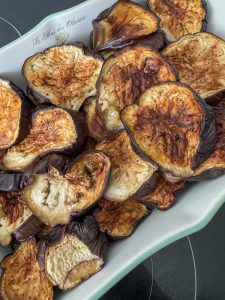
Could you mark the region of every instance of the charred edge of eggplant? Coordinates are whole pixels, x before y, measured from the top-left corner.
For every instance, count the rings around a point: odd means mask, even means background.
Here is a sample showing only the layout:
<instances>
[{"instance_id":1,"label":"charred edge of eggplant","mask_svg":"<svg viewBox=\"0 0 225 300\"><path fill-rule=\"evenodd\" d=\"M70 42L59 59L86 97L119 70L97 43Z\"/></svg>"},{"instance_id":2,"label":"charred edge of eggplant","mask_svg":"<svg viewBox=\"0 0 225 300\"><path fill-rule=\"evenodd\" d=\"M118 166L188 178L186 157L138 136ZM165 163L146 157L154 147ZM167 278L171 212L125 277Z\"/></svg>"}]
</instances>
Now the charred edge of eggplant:
<instances>
[{"instance_id":1,"label":"charred edge of eggplant","mask_svg":"<svg viewBox=\"0 0 225 300\"><path fill-rule=\"evenodd\" d=\"M126 46L132 45L136 41L134 40L141 38L136 36L135 35L118 39L109 43L104 46L100 47L96 47L94 42L95 38L94 29L93 31L93 49L96 51L100 51L113 49L117 49L121 48L121 43L122 45L123 43L122 49L125 45L124 44L127 43ZM115 4L101 12L97 17L97 18L92 21L93 29L96 27L94 26L98 27L98 22L101 21L107 17L118 3L117 1ZM155 18L157 23L157 30L161 29L160 28L160 19L157 15L156 13L151 10L150 11L140 4L129 0L121 0L118 2L122 2L131 4L141 8L145 11L152 14ZM147 37L152 34L148 34L150 35L145 35L145 37ZM98 38L98 34L96 34L97 36Z\"/></svg>"},{"instance_id":2,"label":"charred edge of eggplant","mask_svg":"<svg viewBox=\"0 0 225 300\"><path fill-rule=\"evenodd\" d=\"M222 100L224 100L225 103L225 90L220 92L219 92L216 94L205 99L205 100L207 103L208 104L211 106L215 106Z\"/></svg>"},{"instance_id":3,"label":"charred edge of eggplant","mask_svg":"<svg viewBox=\"0 0 225 300\"><path fill-rule=\"evenodd\" d=\"M141 197L145 197L145 196L149 195L150 192L154 192L154 189L156 185L157 181L158 178L160 173L156 170L148 180L142 184L140 188L130 197L135 200L139 200Z\"/></svg>"},{"instance_id":4,"label":"charred edge of eggplant","mask_svg":"<svg viewBox=\"0 0 225 300\"><path fill-rule=\"evenodd\" d=\"M148 46L149 47L153 49L158 52L162 51L169 43L169 42L165 34L162 30L158 30L158 31L151 34L146 38L140 41L138 41L138 45ZM178 71L176 75L178 78ZM176 69L172 66L172 67L174 70Z\"/></svg>"},{"instance_id":5,"label":"charred edge of eggplant","mask_svg":"<svg viewBox=\"0 0 225 300\"><path fill-rule=\"evenodd\" d=\"M160 208L160 203L155 202L151 202L143 199L140 199L137 201L143 204L146 205L146 206L152 208L150 207L156 208L161 211L166 211L172 207L176 202L176 198L175 197L175 201L169 203L171 204L165 208Z\"/></svg>"}]
</instances>

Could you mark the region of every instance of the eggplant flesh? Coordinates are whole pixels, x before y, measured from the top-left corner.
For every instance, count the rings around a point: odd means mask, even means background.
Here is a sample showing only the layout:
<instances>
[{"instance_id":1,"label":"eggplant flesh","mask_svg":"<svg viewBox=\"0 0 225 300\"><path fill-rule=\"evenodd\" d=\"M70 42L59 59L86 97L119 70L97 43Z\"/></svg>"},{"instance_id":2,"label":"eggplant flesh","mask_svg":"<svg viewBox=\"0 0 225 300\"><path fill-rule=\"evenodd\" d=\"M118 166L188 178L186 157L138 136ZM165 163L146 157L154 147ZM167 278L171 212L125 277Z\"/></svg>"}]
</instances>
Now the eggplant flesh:
<instances>
[{"instance_id":1,"label":"eggplant flesh","mask_svg":"<svg viewBox=\"0 0 225 300\"><path fill-rule=\"evenodd\" d=\"M78 135L75 123L76 122L70 114L66 111L60 108L52 107L37 111L33 116L32 125L29 135L20 143L14 146L8 150L6 155L3 158L3 163L5 167L9 170L18 171L22 171L30 166L41 156L47 155L50 152L63 152L72 147L77 143Z\"/></svg>"},{"instance_id":2,"label":"eggplant flesh","mask_svg":"<svg viewBox=\"0 0 225 300\"><path fill-rule=\"evenodd\" d=\"M110 201L103 199L101 202L101 209L95 213L95 217L99 225L100 230L107 233L110 237L117 238L124 238L130 236L134 230L137 224L143 219L149 215L150 211L146 206L133 200L129 199L122 202Z\"/></svg>"},{"instance_id":3,"label":"eggplant flesh","mask_svg":"<svg viewBox=\"0 0 225 300\"><path fill-rule=\"evenodd\" d=\"M49 173L45 174L34 175L33 179L22 192L22 199L27 205L38 219L40 219L45 225L54 226L58 224L67 224L70 220L71 215L79 215L92 207L96 203L103 193L107 184L110 170L110 160L106 155L100 152L94 151L79 157L73 164L65 175L60 174L56 169L52 168Z\"/></svg>"},{"instance_id":4,"label":"eggplant flesh","mask_svg":"<svg viewBox=\"0 0 225 300\"><path fill-rule=\"evenodd\" d=\"M96 95L96 90L95 85L102 66L102 58L92 53L81 42L72 44L57 46L47 49L41 53L37 53L26 60L23 66L23 73L28 85L28 94L33 101L38 104L43 103L51 103L57 106L78 111L86 98Z\"/></svg>"},{"instance_id":5,"label":"eggplant flesh","mask_svg":"<svg viewBox=\"0 0 225 300\"><path fill-rule=\"evenodd\" d=\"M175 81L177 79L175 70L168 64L162 56L147 46L141 45L131 48L126 48L106 60L102 68L98 83L98 101L105 125L106 129L110 131L116 130L122 127L119 113L125 106L134 103L145 90L155 85L159 82L168 80Z\"/></svg>"},{"instance_id":6,"label":"eggplant flesh","mask_svg":"<svg viewBox=\"0 0 225 300\"><path fill-rule=\"evenodd\" d=\"M214 148L216 141L216 129L213 109L206 104L194 91L187 86L181 83L168 82L159 84L147 90L139 99L138 103L125 107L121 114L121 118L132 139L133 143L140 149L147 158L158 164L161 170L176 177L183 178L189 177L194 173L194 169L209 157Z\"/></svg>"},{"instance_id":7,"label":"eggplant flesh","mask_svg":"<svg viewBox=\"0 0 225 300\"><path fill-rule=\"evenodd\" d=\"M150 162L142 158L133 150L130 139L128 135L125 130L122 130L109 140L105 140L98 144L97 143L96 149L103 152L110 157L112 169L109 181L106 189L104 195L105 200L119 201L123 201L135 196L137 197L144 196L149 189L154 187L155 182L157 174L157 167Z\"/></svg>"},{"instance_id":8,"label":"eggplant flesh","mask_svg":"<svg viewBox=\"0 0 225 300\"><path fill-rule=\"evenodd\" d=\"M36 244L34 240L30 240L22 244L14 253L9 256L5 257L1 263L1 268L3 268L4 272L1 278L0 286L1 298L5 300L14 299L21 300L28 299L53 300L53 289L52 285L48 280L44 272L40 272L39 265L37 259L37 248Z\"/></svg>"},{"instance_id":9,"label":"eggplant flesh","mask_svg":"<svg viewBox=\"0 0 225 300\"><path fill-rule=\"evenodd\" d=\"M206 100L211 98L225 91L225 41L210 33L203 32L199 33L186 35L176 42L169 45L163 50L162 55L177 69L181 81L190 85L200 96Z\"/></svg>"},{"instance_id":10,"label":"eggplant flesh","mask_svg":"<svg viewBox=\"0 0 225 300\"><path fill-rule=\"evenodd\" d=\"M92 36L93 40L93 46L94 50L99 50L114 49L121 48L124 44L129 45L133 44L137 40L145 37L158 30L159 24L159 20L155 14L145 9L140 5L130 1L126 0L120 0L114 5L101 13L93 22L93 32Z\"/></svg>"},{"instance_id":11,"label":"eggplant flesh","mask_svg":"<svg viewBox=\"0 0 225 300\"><path fill-rule=\"evenodd\" d=\"M168 40L172 42L177 40L184 35L189 34L187 33L193 34L202 31L206 30L206 7L205 3L201 0L192 1L180 0L148 0L149 7L153 11L159 16L161 21L160 24L161 29L165 32Z\"/></svg>"}]
</instances>

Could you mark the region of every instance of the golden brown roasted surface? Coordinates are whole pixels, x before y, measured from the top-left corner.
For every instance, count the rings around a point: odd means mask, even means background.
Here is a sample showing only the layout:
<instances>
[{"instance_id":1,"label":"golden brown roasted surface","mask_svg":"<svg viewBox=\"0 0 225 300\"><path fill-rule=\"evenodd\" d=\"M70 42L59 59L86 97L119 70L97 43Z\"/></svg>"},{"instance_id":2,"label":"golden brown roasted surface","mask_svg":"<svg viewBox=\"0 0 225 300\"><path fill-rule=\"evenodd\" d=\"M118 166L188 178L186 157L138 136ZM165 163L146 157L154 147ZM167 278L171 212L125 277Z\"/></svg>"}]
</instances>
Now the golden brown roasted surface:
<instances>
[{"instance_id":1,"label":"golden brown roasted surface","mask_svg":"<svg viewBox=\"0 0 225 300\"><path fill-rule=\"evenodd\" d=\"M157 17L152 13L141 6L137 4L130 1L124 0L120 0L113 6L106 11L101 14L97 19L93 21L93 43L94 49L101 49L119 46L125 41L134 40L143 37L145 37L154 32L157 31L159 21Z\"/></svg>"},{"instance_id":2,"label":"golden brown roasted surface","mask_svg":"<svg viewBox=\"0 0 225 300\"><path fill-rule=\"evenodd\" d=\"M138 190L142 188L142 185L148 181L150 185L151 180L155 182L155 174L157 167L151 163L146 161L136 154L132 148L129 136L124 129L117 134L110 140L105 140L100 143L96 146L96 149L102 151L107 154L110 158L112 166L112 169L108 185L104 194L105 199L110 200L119 201L123 201L127 199L137 192Z\"/></svg>"},{"instance_id":3,"label":"golden brown roasted surface","mask_svg":"<svg viewBox=\"0 0 225 300\"><path fill-rule=\"evenodd\" d=\"M40 155L52 150L56 150L65 149L71 147L75 143L77 138L77 134L75 126L72 118L69 113L64 110L60 108L47 108L49 109L44 109L37 112L35 114L32 121L32 126L29 135L20 143L16 145L9 149L3 159L4 166L11 170L22 170L30 165Z\"/></svg>"},{"instance_id":4,"label":"golden brown roasted surface","mask_svg":"<svg viewBox=\"0 0 225 300\"><path fill-rule=\"evenodd\" d=\"M99 225L100 230L104 232L113 237L126 237L131 235L136 226L143 218L147 216L150 212L146 206L131 199L121 202L110 201L103 199L101 203L101 210L95 213L96 219Z\"/></svg>"},{"instance_id":5,"label":"golden brown roasted surface","mask_svg":"<svg viewBox=\"0 0 225 300\"><path fill-rule=\"evenodd\" d=\"M176 42L171 44L163 50L162 55L175 67L179 74L180 80L190 85L201 97L206 98L210 97L224 90L225 90L225 41L214 35L209 33L205 33L201 32L193 35L190 34L183 37Z\"/></svg>"},{"instance_id":6,"label":"golden brown roasted surface","mask_svg":"<svg viewBox=\"0 0 225 300\"><path fill-rule=\"evenodd\" d=\"M92 253L86 245L82 242L74 235L70 234L66 234L60 242L54 246L48 248L45 258L45 272L48 278L52 283L53 285L57 285L60 289L66 290L74 287L94 274L100 270L103 264L103 260L97 256Z\"/></svg>"},{"instance_id":7,"label":"golden brown roasted surface","mask_svg":"<svg viewBox=\"0 0 225 300\"><path fill-rule=\"evenodd\" d=\"M8 148L15 142L18 136L19 132L20 120L22 105L21 100L17 94L13 90L10 86L9 82L0 79L0 150Z\"/></svg>"},{"instance_id":8,"label":"golden brown roasted surface","mask_svg":"<svg viewBox=\"0 0 225 300\"><path fill-rule=\"evenodd\" d=\"M48 49L41 53L38 53L27 59L23 67L23 73L27 81L30 88L54 104L61 107L69 109L78 110L85 99L91 96L94 96L96 92L95 84L100 72L103 60L95 58L91 55L85 54L83 49L74 45L63 45L61 46L56 46Z\"/></svg>"},{"instance_id":9,"label":"golden brown roasted surface","mask_svg":"<svg viewBox=\"0 0 225 300\"><path fill-rule=\"evenodd\" d=\"M91 152L82 156L77 160L66 174L65 176L61 175L56 169L52 169L49 173L35 175L32 182L22 191L22 198L37 218L39 218L45 225L54 226L58 224L65 224L69 222L71 213L79 214L94 205L104 191L107 183L110 169L110 160L106 155L100 152Z\"/></svg>"},{"instance_id":10,"label":"golden brown roasted surface","mask_svg":"<svg viewBox=\"0 0 225 300\"><path fill-rule=\"evenodd\" d=\"M205 21L206 15L206 10L202 0L148 0L148 3L151 9L159 16L161 20L160 25L161 29L165 32L167 37L169 41L173 41L177 40L184 35L189 33L193 33L200 32L204 26L203 22Z\"/></svg>"},{"instance_id":11,"label":"golden brown roasted surface","mask_svg":"<svg viewBox=\"0 0 225 300\"><path fill-rule=\"evenodd\" d=\"M37 248L34 240L30 240L30 241L23 243L12 255L5 257L1 264L1 268L5 269L5 270L1 279L0 286L1 296L3 300L49 300L53 299L53 291L52 284L48 280L43 272L40 271L36 256L37 256Z\"/></svg>"},{"instance_id":12,"label":"golden brown roasted surface","mask_svg":"<svg viewBox=\"0 0 225 300\"><path fill-rule=\"evenodd\" d=\"M167 82L148 89L139 99L139 104L135 104L128 106L122 111L121 118L125 126L129 131L134 142L148 158L156 162L161 168L161 169L178 177L187 177L193 174L193 167L195 163L199 163L198 153L205 153L212 151L216 135L213 112L210 118L205 116L207 111L204 107L204 102L199 100L191 89L182 84ZM208 138L212 138L212 146L208 142ZM204 132L204 127L206 132L204 139L201 138ZM208 125L213 127L209 130Z\"/></svg>"},{"instance_id":13,"label":"golden brown roasted surface","mask_svg":"<svg viewBox=\"0 0 225 300\"><path fill-rule=\"evenodd\" d=\"M104 63L100 77L99 84L99 94L98 101L101 108L105 123L106 128L109 130L113 130L122 126L119 115L120 110L124 108L126 105L134 103L145 90L150 87L155 85L159 82L168 80L175 81L176 77L173 69L158 53L147 47L141 46L136 46L132 48L127 48L119 52L114 56L111 57Z\"/></svg>"},{"instance_id":14,"label":"golden brown roasted surface","mask_svg":"<svg viewBox=\"0 0 225 300\"><path fill-rule=\"evenodd\" d=\"M29 218L32 214L28 207L21 202L20 196L16 193L12 193L0 192L0 244L4 246L7 246L11 241L11 233L12 233Z\"/></svg>"},{"instance_id":15,"label":"golden brown roasted surface","mask_svg":"<svg viewBox=\"0 0 225 300\"><path fill-rule=\"evenodd\" d=\"M169 208L173 205L175 201L175 197L174 193L184 187L184 183L183 181L175 182L168 182L162 175L158 177L158 178L154 192L147 196L143 198L142 197L142 202L146 204L156 203L157 204L157 208L161 210L165 210Z\"/></svg>"}]
</instances>

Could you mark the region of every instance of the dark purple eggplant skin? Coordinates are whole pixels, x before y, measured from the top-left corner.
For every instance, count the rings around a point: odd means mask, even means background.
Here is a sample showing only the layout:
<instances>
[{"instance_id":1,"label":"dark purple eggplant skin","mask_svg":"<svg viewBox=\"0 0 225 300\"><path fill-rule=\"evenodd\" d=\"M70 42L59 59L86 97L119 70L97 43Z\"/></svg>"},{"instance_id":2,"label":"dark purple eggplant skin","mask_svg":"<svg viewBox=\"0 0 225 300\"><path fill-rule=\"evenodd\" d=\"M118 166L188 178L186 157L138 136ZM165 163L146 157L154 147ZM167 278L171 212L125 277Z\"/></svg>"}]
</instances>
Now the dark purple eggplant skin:
<instances>
[{"instance_id":1,"label":"dark purple eggplant skin","mask_svg":"<svg viewBox=\"0 0 225 300\"><path fill-rule=\"evenodd\" d=\"M225 174L225 169L221 168L212 168L208 170L207 170L201 174L199 174L199 175L188 178L186 179L189 181L201 181L214 179L221 176Z\"/></svg>"},{"instance_id":2,"label":"dark purple eggplant skin","mask_svg":"<svg viewBox=\"0 0 225 300\"><path fill-rule=\"evenodd\" d=\"M143 40L143 37L139 37L135 36L124 37L117 40L111 42L99 48L96 48L94 40L96 35L98 34L94 32L97 31L98 24L97 22L102 20L106 18L111 12L113 10L117 3L115 3L115 4L100 13L92 22L93 27L92 36L90 36L90 41L91 41L92 38L92 43L90 42L90 43L95 51L111 50L124 48L124 47L132 45L138 41L136 40L140 41ZM120 0L121 2L125 2L134 4L149 12L149 9L147 9L140 4L132 2L133 1L127 0ZM152 11L150 11L156 18L158 22L158 31L160 28L159 24L160 22L160 18ZM151 35L150 33L150 35L144 37L145 39L146 38Z\"/></svg>"},{"instance_id":3,"label":"dark purple eggplant skin","mask_svg":"<svg viewBox=\"0 0 225 300\"><path fill-rule=\"evenodd\" d=\"M44 96L38 92L33 89L29 84L24 74L24 68L25 64L28 59L28 58L26 59L22 67L22 74L24 77L27 83L27 90L26 92L28 96L32 101L35 105L52 104L50 99ZM90 56L96 59L98 59L102 61L104 61L103 57L99 54L88 48L84 43L77 41L76 42L65 44L64 44L61 46L67 45L71 45L79 48L83 50L84 55ZM47 48L41 52L39 53L43 54L48 50L51 48L58 47L60 47L60 45L54 45L56 46L49 47Z\"/></svg>"},{"instance_id":4,"label":"dark purple eggplant skin","mask_svg":"<svg viewBox=\"0 0 225 300\"><path fill-rule=\"evenodd\" d=\"M160 173L157 170L147 181L142 184L142 185L130 198L134 200L139 200L139 199L148 195L149 195L150 192L153 192L157 181L157 179Z\"/></svg>"},{"instance_id":5,"label":"dark purple eggplant skin","mask_svg":"<svg viewBox=\"0 0 225 300\"><path fill-rule=\"evenodd\" d=\"M0 190L8 192L18 192L22 190L28 183L31 178L34 174L46 173L50 170L49 169L51 166L55 168L59 171L64 174L66 171L71 160L71 157L54 154L51 154L40 160L34 167L29 169L24 172L22 172L0 171Z\"/></svg>"},{"instance_id":6,"label":"dark purple eggplant skin","mask_svg":"<svg viewBox=\"0 0 225 300\"><path fill-rule=\"evenodd\" d=\"M207 98L205 100L207 103L208 104L211 106L214 106L212 107L219 105L217 104L223 100L225 104L225 91L222 91L215 95Z\"/></svg>"}]
</instances>

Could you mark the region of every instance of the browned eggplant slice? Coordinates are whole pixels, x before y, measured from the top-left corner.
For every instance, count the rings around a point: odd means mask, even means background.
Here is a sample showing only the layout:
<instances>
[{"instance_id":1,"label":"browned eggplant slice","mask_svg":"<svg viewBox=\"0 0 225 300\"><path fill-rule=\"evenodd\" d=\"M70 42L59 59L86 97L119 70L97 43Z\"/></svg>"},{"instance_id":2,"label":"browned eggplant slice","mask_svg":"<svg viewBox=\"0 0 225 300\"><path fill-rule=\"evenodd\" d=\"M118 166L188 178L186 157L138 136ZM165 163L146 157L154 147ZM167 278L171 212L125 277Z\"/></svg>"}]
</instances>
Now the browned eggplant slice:
<instances>
[{"instance_id":1,"label":"browned eggplant slice","mask_svg":"<svg viewBox=\"0 0 225 300\"><path fill-rule=\"evenodd\" d=\"M1 268L3 268L4 272L1 278L0 284L0 288L1 296L3 300L26 300L30 299L51 300L53 299L53 287L47 278L44 272L41 272L39 266L37 259L37 248L36 244L34 240L30 240L24 243L12 254L4 258L4 259L1 263Z\"/></svg>"},{"instance_id":2,"label":"browned eggplant slice","mask_svg":"<svg viewBox=\"0 0 225 300\"><path fill-rule=\"evenodd\" d=\"M125 107L121 114L121 118L131 137L134 143L144 154L149 159L157 163L165 173L169 173L176 177L185 178L192 175L195 168L201 164L206 159L207 159L213 150L216 142L216 129L213 109L210 107L191 89L187 85L175 82L166 82L153 87L147 90L139 99L139 103Z\"/></svg>"},{"instance_id":3,"label":"browned eggplant slice","mask_svg":"<svg viewBox=\"0 0 225 300\"><path fill-rule=\"evenodd\" d=\"M200 32L202 33L190 34L183 37L176 42L171 44L163 50L162 55L175 67L179 74L180 80L190 85L202 98L207 99L225 91L225 41L218 37L210 33Z\"/></svg>"},{"instance_id":4,"label":"browned eggplant slice","mask_svg":"<svg viewBox=\"0 0 225 300\"><path fill-rule=\"evenodd\" d=\"M100 106L105 125L107 130L112 131L122 127L119 114L120 110L124 108L127 105L134 103L145 90L150 87L155 85L159 82L168 80L175 81L177 78L174 70L157 52L146 46L136 46L132 48L127 48L119 52L114 56L106 60L103 66L101 74L99 78L98 85L99 94L98 97L98 102Z\"/></svg>"},{"instance_id":5,"label":"browned eggplant slice","mask_svg":"<svg viewBox=\"0 0 225 300\"><path fill-rule=\"evenodd\" d=\"M214 149L212 153L207 160L206 160L197 168L192 176L189 180L197 181L215 178L224 174L225 172L225 109L219 109L216 113L215 115L217 132L217 141Z\"/></svg>"},{"instance_id":6,"label":"browned eggplant slice","mask_svg":"<svg viewBox=\"0 0 225 300\"><path fill-rule=\"evenodd\" d=\"M110 201L103 199L101 203L101 209L95 213L95 217L99 225L100 230L107 233L110 236L114 238L124 238L130 236L134 230L137 224L143 219L149 215L150 211L146 206L133 200L129 199L122 202Z\"/></svg>"},{"instance_id":7,"label":"browned eggplant slice","mask_svg":"<svg viewBox=\"0 0 225 300\"><path fill-rule=\"evenodd\" d=\"M52 169L49 173L45 174L34 175L32 182L26 186L22 193L22 198L37 218L47 225L54 226L58 224L65 224L69 222L71 214L74 215L80 215L93 206L101 197L104 191L108 181L110 170L110 160L105 154L98 151L93 151L77 158L68 171L65 176L61 175L56 169Z\"/></svg>"},{"instance_id":8,"label":"browned eggplant slice","mask_svg":"<svg viewBox=\"0 0 225 300\"><path fill-rule=\"evenodd\" d=\"M137 40L142 39L157 31L159 27L159 20L155 14L145 9L140 5L131 1L125 0L119 0L116 4L102 12L93 22L93 46L94 50L98 50L113 49L124 47L125 45L129 45L133 44Z\"/></svg>"},{"instance_id":9,"label":"browned eggplant slice","mask_svg":"<svg viewBox=\"0 0 225 300\"><path fill-rule=\"evenodd\" d=\"M206 3L201 0L148 0L149 7L153 11L159 16L161 21L160 24L161 28L166 34L168 41L175 41L184 35L189 34L187 33L193 34L197 32L204 31L206 30L206 12Z\"/></svg>"},{"instance_id":10,"label":"browned eggplant slice","mask_svg":"<svg viewBox=\"0 0 225 300\"><path fill-rule=\"evenodd\" d=\"M55 107L48 107L50 108L41 109L34 113L32 121L32 126L29 135L20 143L9 149L3 159L4 166L9 170L18 171L22 171L30 167L38 159L42 156L44 156L51 152L60 153L72 151L80 144L83 138L80 134L79 130L79 119L76 113Z\"/></svg>"},{"instance_id":11,"label":"browned eggplant slice","mask_svg":"<svg viewBox=\"0 0 225 300\"><path fill-rule=\"evenodd\" d=\"M0 121L1 119L0 128L0 153L3 149L7 149L25 137L28 132L29 128L30 117L33 106L32 104L20 88L10 81L0 78Z\"/></svg>"},{"instance_id":12,"label":"browned eggplant slice","mask_svg":"<svg viewBox=\"0 0 225 300\"><path fill-rule=\"evenodd\" d=\"M78 111L85 99L96 94L96 90L95 85L102 66L102 58L99 56L93 53L81 43L56 46L47 49L43 52L37 53L26 60L23 66L23 73L28 85L28 94L35 103L51 103L63 108L70 109Z\"/></svg>"},{"instance_id":13,"label":"browned eggplant slice","mask_svg":"<svg viewBox=\"0 0 225 300\"><path fill-rule=\"evenodd\" d=\"M105 140L100 143L96 146L96 149L103 152L109 156L111 161L112 166L112 170L108 184L104 194L104 198L108 200L117 201L122 201L126 200L132 196L140 197L146 195L150 189L154 187L157 175L157 167L150 162L136 154L131 145L131 142L129 137L125 130L122 130L112 138L109 140Z\"/></svg>"},{"instance_id":14,"label":"browned eggplant slice","mask_svg":"<svg viewBox=\"0 0 225 300\"><path fill-rule=\"evenodd\" d=\"M64 290L70 289L76 286L80 283L99 271L104 263L103 259L107 245L107 241L105 235L99 232L97 224L93 217L87 217L81 222L73 222L71 223L63 229L57 227L46 237L39 253L40 265L44 262L45 272L48 278L52 283L54 285ZM58 236L58 242L57 239L57 234Z\"/></svg>"},{"instance_id":15,"label":"browned eggplant slice","mask_svg":"<svg viewBox=\"0 0 225 300\"><path fill-rule=\"evenodd\" d=\"M148 206L148 205L152 205L152 203L156 203L159 210L165 210L170 208L174 203L176 198L175 197L174 193L183 188L184 186L184 181L174 182L169 182L165 179L163 175L161 174L158 178L154 192L149 194L149 195L141 199L140 202Z\"/></svg>"}]
</instances>

